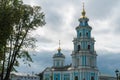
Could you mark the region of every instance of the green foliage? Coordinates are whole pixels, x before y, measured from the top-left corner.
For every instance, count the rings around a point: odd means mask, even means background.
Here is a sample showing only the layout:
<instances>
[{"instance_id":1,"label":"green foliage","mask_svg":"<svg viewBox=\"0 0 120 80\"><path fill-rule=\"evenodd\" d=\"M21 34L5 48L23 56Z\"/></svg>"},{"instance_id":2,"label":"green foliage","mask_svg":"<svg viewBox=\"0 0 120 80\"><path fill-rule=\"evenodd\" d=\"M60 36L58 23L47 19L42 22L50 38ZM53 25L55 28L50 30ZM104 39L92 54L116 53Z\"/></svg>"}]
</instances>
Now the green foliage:
<instances>
[{"instance_id":1,"label":"green foliage","mask_svg":"<svg viewBox=\"0 0 120 80\"><path fill-rule=\"evenodd\" d=\"M18 15L20 15L20 13L15 14L17 13L15 12L19 12L17 8L18 8L21 3L21 1L19 0L20 1L14 0L0 0L0 39L1 37L0 42L0 46L2 47L6 45L6 41L9 37L11 33L13 30L13 26L14 24L19 22L20 18L18 18Z\"/></svg>"},{"instance_id":2,"label":"green foliage","mask_svg":"<svg viewBox=\"0 0 120 80\"><path fill-rule=\"evenodd\" d=\"M23 59L24 63L31 62L33 62L31 57L29 53L28 52L29 49L33 48L36 41L33 37L30 37L30 32L44 25L45 25L44 13L42 12L41 11L41 7L37 6L35 6L31 7L30 5L26 5L20 0L0 0L0 33L0 57L0 62L2 61L3 63L2 72L6 72L6 76L5 76L4 80L7 80L9 76L11 70L15 70L14 66L19 66L18 58L19 59ZM2 77L0 78L3 80Z\"/></svg>"},{"instance_id":3,"label":"green foliage","mask_svg":"<svg viewBox=\"0 0 120 80\"><path fill-rule=\"evenodd\" d=\"M0 61L0 73L2 70L2 63Z\"/></svg>"}]
</instances>

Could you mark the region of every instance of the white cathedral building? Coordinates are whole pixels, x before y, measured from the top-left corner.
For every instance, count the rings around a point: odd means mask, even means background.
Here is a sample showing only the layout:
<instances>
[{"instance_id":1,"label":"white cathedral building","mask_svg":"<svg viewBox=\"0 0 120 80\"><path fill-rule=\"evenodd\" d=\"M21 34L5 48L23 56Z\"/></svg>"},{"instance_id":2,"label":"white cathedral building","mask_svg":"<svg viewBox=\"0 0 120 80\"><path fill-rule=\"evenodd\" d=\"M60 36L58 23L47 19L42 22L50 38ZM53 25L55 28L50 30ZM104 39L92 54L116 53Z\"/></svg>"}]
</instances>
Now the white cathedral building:
<instances>
[{"instance_id":1,"label":"white cathedral building","mask_svg":"<svg viewBox=\"0 0 120 80\"><path fill-rule=\"evenodd\" d=\"M59 45L58 52L53 55L53 65L52 67L48 67L44 70L43 75L43 80L99 80L99 71L97 67L97 56L96 52L94 48L95 41L94 38L91 37L91 32L92 28L88 23L89 19L87 18L85 14L87 13L85 12L84 8L83 6L82 16L79 19L79 24L76 28L77 35L76 38L73 39L74 50L73 50L71 55L72 59L72 64L67 66L65 66L65 56L61 51L61 49Z\"/></svg>"}]
</instances>

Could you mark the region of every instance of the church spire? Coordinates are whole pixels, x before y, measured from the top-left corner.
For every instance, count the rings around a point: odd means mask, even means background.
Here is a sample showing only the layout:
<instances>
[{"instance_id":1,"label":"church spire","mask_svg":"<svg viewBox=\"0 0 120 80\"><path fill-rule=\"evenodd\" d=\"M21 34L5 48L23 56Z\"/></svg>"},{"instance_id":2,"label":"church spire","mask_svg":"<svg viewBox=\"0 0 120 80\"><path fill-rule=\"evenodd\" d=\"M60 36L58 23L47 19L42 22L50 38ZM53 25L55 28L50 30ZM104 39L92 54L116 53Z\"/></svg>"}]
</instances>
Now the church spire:
<instances>
[{"instance_id":1,"label":"church spire","mask_svg":"<svg viewBox=\"0 0 120 80\"><path fill-rule=\"evenodd\" d=\"M88 23L89 20L86 16L86 12L84 6L84 2L83 4L83 8L81 13L81 17L79 19L80 24L79 27L81 26L85 26L88 27L89 26ZM78 28L79 29L77 26L76 30ZM79 34L79 33L78 32L78 34Z\"/></svg>"},{"instance_id":2,"label":"church spire","mask_svg":"<svg viewBox=\"0 0 120 80\"><path fill-rule=\"evenodd\" d=\"M62 51L61 50L60 45L60 39L59 41L59 45L58 52Z\"/></svg>"},{"instance_id":3,"label":"church spire","mask_svg":"<svg viewBox=\"0 0 120 80\"><path fill-rule=\"evenodd\" d=\"M81 12L82 14L82 18L83 18L87 17L85 15L86 13L84 7L84 2L83 5L83 11Z\"/></svg>"}]
</instances>

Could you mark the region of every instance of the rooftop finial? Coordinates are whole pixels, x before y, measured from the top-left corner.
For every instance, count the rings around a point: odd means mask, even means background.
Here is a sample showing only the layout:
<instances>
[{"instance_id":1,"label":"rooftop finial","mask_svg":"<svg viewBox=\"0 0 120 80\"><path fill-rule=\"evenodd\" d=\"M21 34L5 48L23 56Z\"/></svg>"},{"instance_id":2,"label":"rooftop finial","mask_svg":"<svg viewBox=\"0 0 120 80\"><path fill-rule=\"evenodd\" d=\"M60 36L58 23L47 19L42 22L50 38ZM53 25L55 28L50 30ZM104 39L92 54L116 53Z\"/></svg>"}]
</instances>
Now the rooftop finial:
<instances>
[{"instance_id":1,"label":"rooftop finial","mask_svg":"<svg viewBox=\"0 0 120 80\"><path fill-rule=\"evenodd\" d=\"M59 48L60 46L60 39L59 41Z\"/></svg>"},{"instance_id":2,"label":"rooftop finial","mask_svg":"<svg viewBox=\"0 0 120 80\"><path fill-rule=\"evenodd\" d=\"M86 13L84 9L84 3L83 1L83 6L82 17L84 18Z\"/></svg>"},{"instance_id":3,"label":"rooftop finial","mask_svg":"<svg viewBox=\"0 0 120 80\"><path fill-rule=\"evenodd\" d=\"M83 10L84 8L84 1L83 3Z\"/></svg>"},{"instance_id":4,"label":"rooftop finial","mask_svg":"<svg viewBox=\"0 0 120 80\"><path fill-rule=\"evenodd\" d=\"M58 51L61 51L60 44L60 39L59 41L59 46Z\"/></svg>"}]
</instances>

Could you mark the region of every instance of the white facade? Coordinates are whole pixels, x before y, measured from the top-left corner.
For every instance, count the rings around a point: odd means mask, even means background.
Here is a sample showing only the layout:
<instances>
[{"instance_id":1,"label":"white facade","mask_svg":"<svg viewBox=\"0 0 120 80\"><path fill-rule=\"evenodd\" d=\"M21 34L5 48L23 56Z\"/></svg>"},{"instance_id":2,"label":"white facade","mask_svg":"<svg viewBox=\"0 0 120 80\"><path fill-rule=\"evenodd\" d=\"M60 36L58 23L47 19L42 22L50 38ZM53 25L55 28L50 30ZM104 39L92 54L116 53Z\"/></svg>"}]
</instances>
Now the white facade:
<instances>
[{"instance_id":1,"label":"white facade","mask_svg":"<svg viewBox=\"0 0 120 80\"><path fill-rule=\"evenodd\" d=\"M20 73L15 72L11 72L10 80L40 80L39 76L34 75L30 74Z\"/></svg>"}]
</instances>

